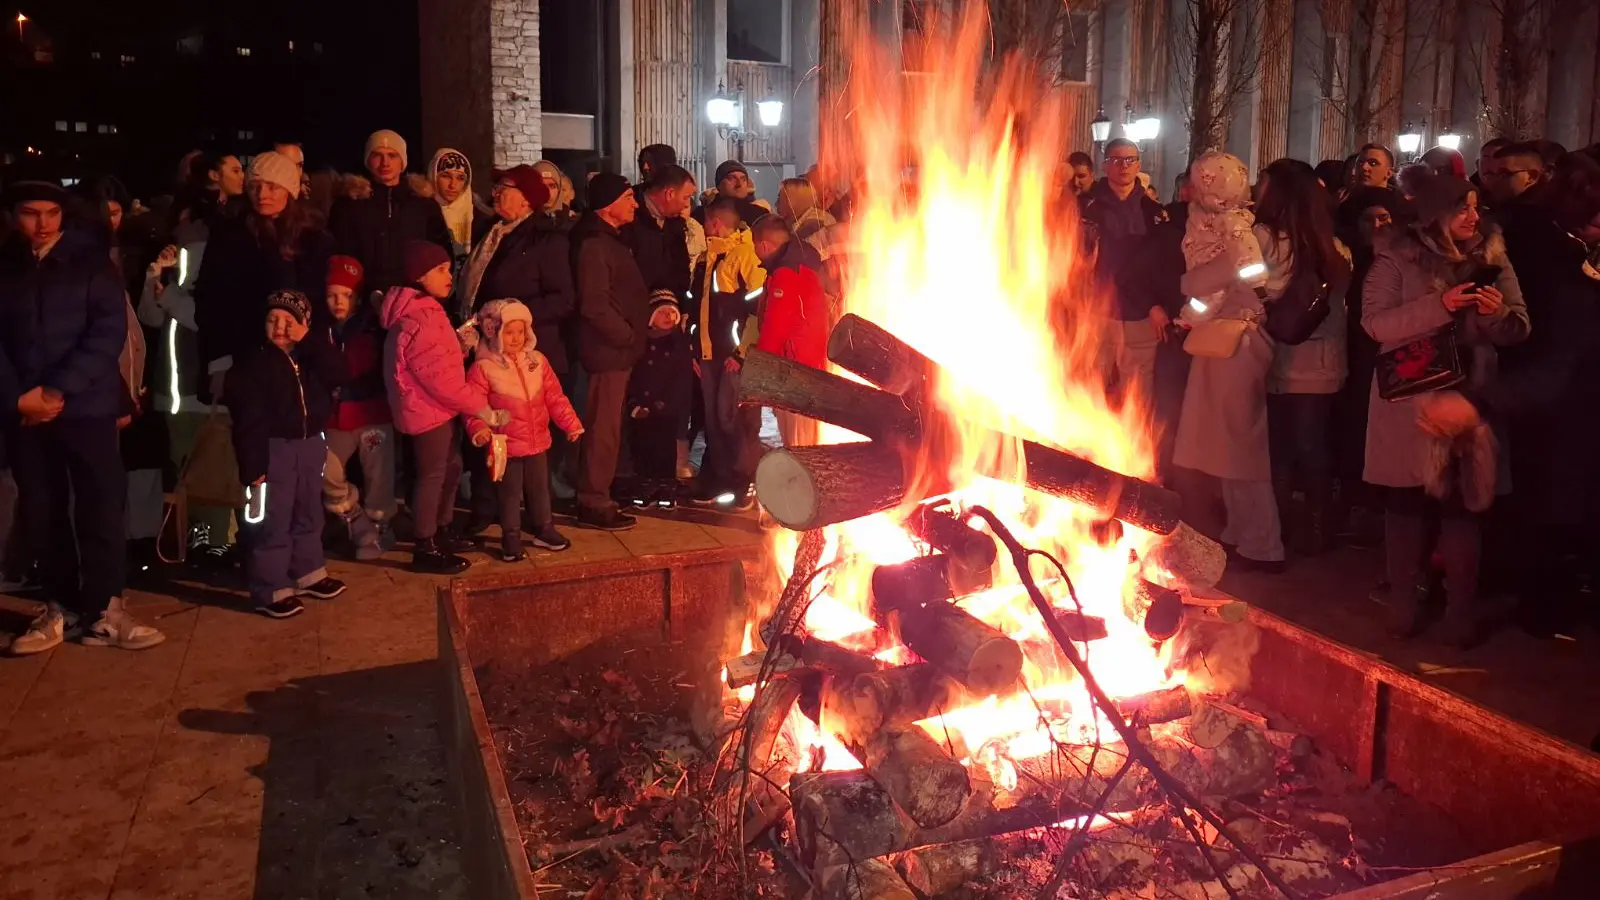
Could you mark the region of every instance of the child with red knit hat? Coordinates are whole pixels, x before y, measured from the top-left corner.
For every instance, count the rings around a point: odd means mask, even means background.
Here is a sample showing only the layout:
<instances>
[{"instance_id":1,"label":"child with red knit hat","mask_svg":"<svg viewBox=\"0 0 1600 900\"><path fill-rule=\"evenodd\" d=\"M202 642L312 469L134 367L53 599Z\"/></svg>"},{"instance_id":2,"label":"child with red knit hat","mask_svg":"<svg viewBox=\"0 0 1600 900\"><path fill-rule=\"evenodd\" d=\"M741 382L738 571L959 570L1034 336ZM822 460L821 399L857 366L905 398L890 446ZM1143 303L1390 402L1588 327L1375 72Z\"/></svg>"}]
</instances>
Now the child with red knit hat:
<instances>
[{"instance_id":1,"label":"child with red knit hat","mask_svg":"<svg viewBox=\"0 0 1600 900\"><path fill-rule=\"evenodd\" d=\"M330 260L326 283L326 303L332 319L328 337L342 356L346 377L335 394L333 411L325 428L328 451L323 490L325 508L345 520L357 560L377 560L393 543L389 529L396 511L395 476L395 438L383 372L384 335L374 308L360 294L365 271L356 258L337 255ZM359 455L364 491L349 482L346 471L352 457Z\"/></svg>"}]
</instances>

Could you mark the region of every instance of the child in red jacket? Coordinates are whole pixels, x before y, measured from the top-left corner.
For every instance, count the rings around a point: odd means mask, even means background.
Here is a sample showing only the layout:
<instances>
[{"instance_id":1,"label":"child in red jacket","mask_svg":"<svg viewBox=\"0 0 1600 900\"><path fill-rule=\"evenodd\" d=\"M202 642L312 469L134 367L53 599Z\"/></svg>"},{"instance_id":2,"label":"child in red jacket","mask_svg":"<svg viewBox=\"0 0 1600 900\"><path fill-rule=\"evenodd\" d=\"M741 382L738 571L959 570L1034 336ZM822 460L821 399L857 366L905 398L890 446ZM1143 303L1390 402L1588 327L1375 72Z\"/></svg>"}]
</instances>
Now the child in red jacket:
<instances>
[{"instance_id":1,"label":"child in red jacket","mask_svg":"<svg viewBox=\"0 0 1600 900\"><path fill-rule=\"evenodd\" d=\"M808 243L795 237L788 224L779 216L769 215L758 220L752 228L756 251L761 258L767 275L759 310L759 334L755 347L819 369L826 369L828 336L832 325L828 295L833 292L820 254ZM784 411L775 412L785 446L812 444L816 441L815 421Z\"/></svg>"},{"instance_id":2,"label":"child in red jacket","mask_svg":"<svg viewBox=\"0 0 1600 900\"><path fill-rule=\"evenodd\" d=\"M551 446L550 422L554 420L570 442L577 442L585 431L548 360L537 350L532 313L527 306L514 299L489 301L480 312L480 317L497 319L500 327L492 333L485 331L467 380L469 388L477 394L480 404L506 413L510 419L497 431L479 417L468 417L468 431L475 446L483 447L504 435L504 472L497 477L503 561L516 562L527 558L521 544L521 508L525 497L533 529L533 545L548 551L563 551L571 544L553 525L547 453ZM490 470L499 469L492 452Z\"/></svg>"},{"instance_id":3,"label":"child in red jacket","mask_svg":"<svg viewBox=\"0 0 1600 900\"><path fill-rule=\"evenodd\" d=\"M389 528L396 511L395 478L395 438L382 369L384 336L373 307L360 296L364 271L359 261L346 255L331 258L326 283L326 302L332 318L329 337L342 356L346 378L334 396L334 408L325 429L328 451L323 488L324 507L346 521L357 560L375 560L394 543ZM359 456L364 491L349 482L346 471L352 457Z\"/></svg>"}]
</instances>

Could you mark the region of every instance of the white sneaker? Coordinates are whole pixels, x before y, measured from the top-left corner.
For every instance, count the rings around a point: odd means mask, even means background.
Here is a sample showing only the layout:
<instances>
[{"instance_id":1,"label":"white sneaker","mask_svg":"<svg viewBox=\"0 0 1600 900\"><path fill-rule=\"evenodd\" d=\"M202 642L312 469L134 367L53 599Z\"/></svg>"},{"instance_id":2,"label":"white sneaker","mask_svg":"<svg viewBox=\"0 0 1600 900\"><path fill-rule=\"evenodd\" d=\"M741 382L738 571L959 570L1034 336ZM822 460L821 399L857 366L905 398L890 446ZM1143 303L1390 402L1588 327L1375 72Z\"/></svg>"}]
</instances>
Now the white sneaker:
<instances>
[{"instance_id":1,"label":"white sneaker","mask_svg":"<svg viewBox=\"0 0 1600 900\"><path fill-rule=\"evenodd\" d=\"M157 629L138 623L125 609L125 601L120 597L113 597L102 617L83 635L82 643L86 645L119 647L123 649L140 650L155 646L165 641L165 635Z\"/></svg>"},{"instance_id":2,"label":"white sneaker","mask_svg":"<svg viewBox=\"0 0 1600 900\"><path fill-rule=\"evenodd\" d=\"M64 642L68 615L58 604L50 603L43 613L33 619L27 631L15 638L10 647L10 653L18 656L33 655L53 649Z\"/></svg>"}]
</instances>

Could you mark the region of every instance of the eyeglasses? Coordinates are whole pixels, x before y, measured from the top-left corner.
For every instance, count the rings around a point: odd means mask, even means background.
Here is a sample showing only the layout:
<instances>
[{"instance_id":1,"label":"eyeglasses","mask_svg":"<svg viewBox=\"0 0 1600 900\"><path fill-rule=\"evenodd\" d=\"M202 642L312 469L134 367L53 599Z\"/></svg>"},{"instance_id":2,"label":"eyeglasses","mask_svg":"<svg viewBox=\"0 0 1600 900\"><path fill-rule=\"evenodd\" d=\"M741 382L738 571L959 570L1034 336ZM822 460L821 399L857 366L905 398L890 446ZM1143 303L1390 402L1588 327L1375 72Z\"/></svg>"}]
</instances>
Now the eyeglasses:
<instances>
[{"instance_id":1,"label":"eyeglasses","mask_svg":"<svg viewBox=\"0 0 1600 900\"><path fill-rule=\"evenodd\" d=\"M1136 156L1123 156L1121 157L1107 157L1106 162L1108 165L1129 166L1136 164L1140 161L1140 157Z\"/></svg>"}]
</instances>

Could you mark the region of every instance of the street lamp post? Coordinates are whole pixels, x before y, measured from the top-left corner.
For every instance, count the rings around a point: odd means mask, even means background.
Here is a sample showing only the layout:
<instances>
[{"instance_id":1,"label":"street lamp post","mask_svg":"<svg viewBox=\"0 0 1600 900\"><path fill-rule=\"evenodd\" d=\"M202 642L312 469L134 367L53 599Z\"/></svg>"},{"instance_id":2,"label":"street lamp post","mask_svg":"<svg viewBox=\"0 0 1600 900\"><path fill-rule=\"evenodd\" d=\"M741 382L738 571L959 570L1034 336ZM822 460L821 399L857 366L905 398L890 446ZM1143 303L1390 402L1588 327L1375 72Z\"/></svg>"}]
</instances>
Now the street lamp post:
<instances>
[{"instance_id":1,"label":"street lamp post","mask_svg":"<svg viewBox=\"0 0 1600 900\"><path fill-rule=\"evenodd\" d=\"M1109 140L1112 123L1101 106L1097 111L1096 117L1090 123L1092 143L1097 154L1103 154L1105 143Z\"/></svg>"},{"instance_id":2,"label":"street lamp post","mask_svg":"<svg viewBox=\"0 0 1600 900\"><path fill-rule=\"evenodd\" d=\"M15 20L16 20L20 43L25 41L24 29L25 23L30 21L26 15L19 11L16 15Z\"/></svg>"},{"instance_id":3,"label":"street lamp post","mask_svg":"<svg viewBox=\"0 0 1600 900\"><path fill-rule=\"evenodd\" d=\"M1459 151L1462 140L1462 136L1451 129L1441 133L1438 137L1438 145L1450 150Z\"/></svg>"},{"instance_id":4,"label":"street lamp post","mask_svg":"<svg viewBox=\"0 0 1600 900\"><path fill-rule=\"evenodd\" d=\"M1415 159L1423 140L1423 132L1426 128L1425 120L1422 129L1415 129L1411 122L1407 122L1404 128L1397 137L1397 143L1399 151L1411 160Z\"/></svg>"},{"instance_id":5,"label":"street lamp post","mask_svg":"<svg viewBox=\"0 0 1600 900\"><path fill-rule=\"evenodd\" d=\"M719 138L732 141L736 147L735 157L742 161L744 142L760 137L758 132L744 127L744 111L745 89L741 83L732 95L728 94L723 83L719 82L717 93L707 101L706 109L707 117L716 128ZM761 126L765 128L776 128L781 124L784 107L783 101L775 97L769 97L756 103Z\"/></svg>"}]
</instances>

